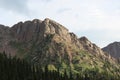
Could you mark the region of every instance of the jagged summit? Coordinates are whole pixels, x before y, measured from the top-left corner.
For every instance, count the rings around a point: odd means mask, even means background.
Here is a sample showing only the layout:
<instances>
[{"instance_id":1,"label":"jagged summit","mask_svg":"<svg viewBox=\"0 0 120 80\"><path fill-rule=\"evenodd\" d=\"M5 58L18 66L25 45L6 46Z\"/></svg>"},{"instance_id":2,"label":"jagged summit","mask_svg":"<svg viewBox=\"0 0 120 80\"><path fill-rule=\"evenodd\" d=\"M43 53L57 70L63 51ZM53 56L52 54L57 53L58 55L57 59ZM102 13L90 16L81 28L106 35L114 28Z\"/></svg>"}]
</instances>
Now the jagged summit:
<instances>
[{"instance_id":1,"label":"jagged summit","mask_svg":"<svg viewBox=\"0 0 120 80\"><path fill-rule=\"evenodd\" d=\"M25 32L39 32L41 34L50 34L48 33L52 34L56 34L55 33L62 36L63 33L63 35L68 32L68 29L67 29L63 26L56 22L48 18L47 18L45 19L43 20L45 21L38 20L40 19L35 19L32 21L26 21L23 23L24 22L20 22L14 25L11 29L12 30L13 28L13 31L17 32L17 34L20 32L24 31Z\"/></svg>"},{"instance_id":2,"label":"jagged summit","mask_svg":"<svg viewBox=\"0 0 120 80\"><path fill-rule=\"evenodd\" d=\"M48 18L45 18L44 21L45 22L48 24L54 24L55 26L64 28L64 29L68 30L68 29L64 27L64 26L55 21Z\"/></svg>"},{"instance_id":3,"label":"jagged summit","mask_svg":"<svg viewBox=\"0 0 120 80\"><path fill-rule=\"evenodd\" d=\"M1 51L6 51L6 53L10 53L14 54L18 53L15 51L18 51L14 48L10 46L11 42L27 43L28 45L26 46L30 45L32 45L32 43L29 44L29 42L34 42L40 43L46 36L50 34L54 34L55 37L53 38L57 41L62 41L60 40L64 41L64 40L66 41L71 39L69 33L68 29L65 28L65 27L58 23L48 18L44 19L43 21L38 19L35 19L31 21L30 20L23 22L19 22L11 27L7 27L2 25L0 25L0 32L2 33L1 35L2 39L1 40L1 44L0 51L3 52ZM28 46L30 47L32 46Z\"/></svg>"},{"instance_id":4,"label":"jagged summit","mask_svg":"<svg viewBox=\"0 0 120 80\"><path fill-rule=\"evenodd\" d=\"M88 51L93 54L97 54L104 55L103 51L98 47L94 44L92 43L85 37L78 38L74 33L70 33L68 29L63 26L55 21L48 18L44 19L43 21L38 19L35 19L31 21L20 22L14 25L10 28L7 28L7 31L10 33L5 33L4 36L6 35L6 39L8 38L10 40L6 40L7 42L4 42L7 44L2 43L4 48L1 47L1 51L5 50L5 51L7 50L7 51L12 53L12 50L10 49L8 50L4 47L6 47L8 44L9 48L11 48L14 50L13 48L14 47L10 47L12 45L9 45L12 42L27 43L28 45L25 46L28 46L29 44L29 48L31 44L32 45L32 44L34 41L36 45L39 45L37 44L41 42L49 35L54 35L52 39L53 42L54 40L54 44L59 42L60 43L65 44L64 46L66 47L64 51L68 52L69 54L73 53L73 49L81 50L82 49ZM30 41L31 43L30 45L29 43ZM5 41L4 38L2 39ZM3 36L2 34L1 36ZM14 53L16 53L15 51Z\"/></svg>"},{"instance_id":5,"label":"jagged summit","mask_svg":"<svg viewBox=\"0 0 120 80\"><path fill-rule=\"evenodd\" d=\"M72 52L73 47L78 50L82 50L81 49L91 52L91 53L104 55L102 50L94 44L92 43L85 37L78 38L74 33L70 33L68 29L63 26L55 21L48 18L44 19L43 21L38 19L35 19L31 21L20 22L14 25L10 28L6 28L7 33L4 33L4 37L6 34L6 39L8 38L6 45L10 45L8 44L12 41L19 42L23 43L23 42L27 43L32 42L37 42L37 44L39 43L46 38L47 35L54 35L52 39L54 41L57 43L60 42L58 43L63 43L65 44L67 48L65 49L69 49L70 52L71 50ZM6 48L4 48L3 50L2 48L2 52L4 49L6 50ZM1 28L2 30L0 31L5 31ZM5 46L4 43L3 44L2 42L3 46ZM72 47L72 48L70 47L71 45ZM10 50L12 51L11 48ZM4 27L3 25L2 27ZM3 36L2 34L1 36ZM67 51L68 51L68 50L65 50Z\"/></svg>"}]
</instances>

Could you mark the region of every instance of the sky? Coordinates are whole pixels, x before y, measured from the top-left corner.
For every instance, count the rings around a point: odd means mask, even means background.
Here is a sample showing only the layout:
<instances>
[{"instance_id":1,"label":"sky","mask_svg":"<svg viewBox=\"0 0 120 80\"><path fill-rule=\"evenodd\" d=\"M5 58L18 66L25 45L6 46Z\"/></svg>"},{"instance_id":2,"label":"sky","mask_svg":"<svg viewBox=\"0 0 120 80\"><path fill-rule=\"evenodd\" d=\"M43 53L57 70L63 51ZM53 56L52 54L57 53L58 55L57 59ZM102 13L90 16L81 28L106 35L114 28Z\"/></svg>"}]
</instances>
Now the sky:
<instances>
[{"instance_id":1,"label":"sky","mask_svg":"<svg viewBox=\"0 0 120 80\"><path fill-rule=\"evenodd\" d=\"M74 32L78 37L85 36L92 42L102 48L102 47L106 46L110 43L117 41L119 42L120 40L120 0L0 0L0 24L2 24L10 27L17 23L21 21L32 20L38 18L36 19L44 20L45 18L49 18L54 20L65 26L70 32Z\"/></svg>"}]
</instances>

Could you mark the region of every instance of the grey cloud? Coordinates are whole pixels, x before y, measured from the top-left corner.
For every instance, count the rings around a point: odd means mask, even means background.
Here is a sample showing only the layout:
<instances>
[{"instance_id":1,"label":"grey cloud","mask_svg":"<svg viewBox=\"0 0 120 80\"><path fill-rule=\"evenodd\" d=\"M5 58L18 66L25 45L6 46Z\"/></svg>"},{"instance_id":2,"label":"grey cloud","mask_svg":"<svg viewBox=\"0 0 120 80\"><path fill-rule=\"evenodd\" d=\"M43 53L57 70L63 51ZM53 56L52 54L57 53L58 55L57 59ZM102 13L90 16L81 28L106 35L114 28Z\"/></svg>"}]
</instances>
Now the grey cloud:
<instances>
[{"instance_id":1,"label":"grey cloud","mask_svg":"<svg viewBox=\"0 0 120 80\"><path fill-rule=\"evenodd\" d=\"M27 1L29 0L0 0L0 8L10 11L21 13L25 14L26 13L30 10L28 9L27 5Z\"/></svg>"}]
</instances>

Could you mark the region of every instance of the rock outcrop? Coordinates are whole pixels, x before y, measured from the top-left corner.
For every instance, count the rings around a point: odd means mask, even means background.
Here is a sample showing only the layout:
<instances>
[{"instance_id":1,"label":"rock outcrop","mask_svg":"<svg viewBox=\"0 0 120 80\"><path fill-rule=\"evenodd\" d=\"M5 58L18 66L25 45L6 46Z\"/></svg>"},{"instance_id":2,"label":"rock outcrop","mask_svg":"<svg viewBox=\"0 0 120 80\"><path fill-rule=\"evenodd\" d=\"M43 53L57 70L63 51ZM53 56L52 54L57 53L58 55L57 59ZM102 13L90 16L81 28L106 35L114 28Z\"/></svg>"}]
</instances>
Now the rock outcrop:
<instances>
[{"instance_id":1,"label":"rock outcrop","mask_svg":"<svg viewBox=\"0 0 120 80\"><path fill-rule=\"evenodd\" d=\"M86 37L83 37L79 38L80 43L83 45L83 49L86 50L91 53L96 54L96 52L98 56L98 54L104 56L105 56L104 52L97 46L93 43L91 43Z\"/></svg>"}]
</instances>

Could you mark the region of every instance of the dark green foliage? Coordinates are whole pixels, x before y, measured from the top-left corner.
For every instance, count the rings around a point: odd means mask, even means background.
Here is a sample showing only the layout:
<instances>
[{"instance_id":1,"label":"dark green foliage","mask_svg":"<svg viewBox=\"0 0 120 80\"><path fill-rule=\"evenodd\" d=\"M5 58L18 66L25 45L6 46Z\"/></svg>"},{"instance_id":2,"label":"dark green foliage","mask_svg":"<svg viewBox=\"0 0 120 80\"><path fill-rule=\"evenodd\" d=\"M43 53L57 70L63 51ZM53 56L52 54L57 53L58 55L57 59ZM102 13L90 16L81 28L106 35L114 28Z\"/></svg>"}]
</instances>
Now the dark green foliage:
<instances>
[{"instance_id":1,"label":"dark green foliage","mask_svg":"<svg viewBox=\"0 0 120 80\"><path fill-rule=\"evenodd\" d=\"M6 56L5 53L1 53L3 54L0 54L0 80L120 80L120 76L116 76L116 75L111 76L106 72L102 73L98 73L97 70L98 69L93 69L92 71L90 70L89 72L89 69L84 72L85 73L78 74L74 75L76 74L73 74L71 70L68 73L65 69L63 74L62 75L59 71L59 69L55 71L51 71L51 70L49 71L48 67L46 64L45 68L43 68L39 66L28 63L24 60L18 59L14 57L12 59L11 56Z\"/></svg>"}]
</instances>

